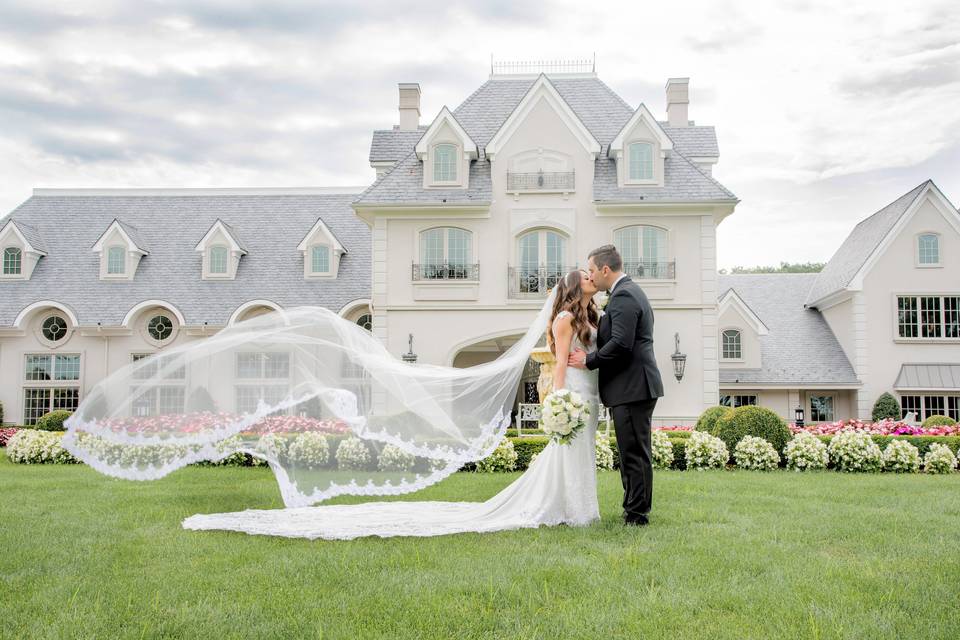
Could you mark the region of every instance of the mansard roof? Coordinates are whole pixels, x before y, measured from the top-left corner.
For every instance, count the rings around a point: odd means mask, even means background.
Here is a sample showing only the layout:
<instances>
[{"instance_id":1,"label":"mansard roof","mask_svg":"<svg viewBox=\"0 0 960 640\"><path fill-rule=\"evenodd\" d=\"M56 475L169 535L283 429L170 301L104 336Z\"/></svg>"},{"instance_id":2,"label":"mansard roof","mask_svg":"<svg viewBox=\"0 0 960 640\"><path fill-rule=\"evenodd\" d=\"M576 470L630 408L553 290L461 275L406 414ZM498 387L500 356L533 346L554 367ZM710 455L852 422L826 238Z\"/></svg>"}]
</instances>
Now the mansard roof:
<instances>
[{"instance_id":1,"label":"mansard roof","mask_svg":"<svg viewBox=\"0 0 960 640\"><path fill-rule=\"evenodd\" d=\"M263 190L186 189L120 190L39 190L8 217L20 227L31 225L46 241L47 256L39 262L29 281L0 281L0 326L10 326L21 310L38 300L53 300L75 310L80 325L118 326L132 307L146 300L167 300L182 312L188 325L226 325L237 306L254 299L270 300L283 307L318 305L337 311L353 300L371 298L371 236L368 226L357 218L350 204L360 189L335 192L328 190L267 189ZM99 257L89 249L115 218L136 227L151 252L141 260L134 280L121 283L99 280ZM193 250L197 242L218 219L229 220L234 233L241 237L249 254L242 259L235 280L209 281L202 280L202 256ZM296 245L320 218L345 248L336 280L304 279L303 254Z\"/></svg>"},{"instance_id":2,"label":"mansard roof","mask_svg":"<svg viewBox=\"0 0 960 640\"><path fill-rule=\"evenodd\" d=\"M604 202L637 201L642 194L644 201L736 200L736 196L714 179L700 170L689 158L716 158L719 154L714 127L671 127L665 122L657 122L674 143L674 152L665 164L665 187L618 189L615 160L606 157L608 146L636 111L596 76L574 77L547 74L550 84L601 146L595 169L594 198ZM371 162L396 161L394 167L366 190L356 201L357 205L430 203L435 205L445 203L489 203L492 198L489 176L489 163L485 159L485 147L526 96L538 78L492 76L452 112L465 131L480 149L481 160L471 162L470 190L423 190L423 167L414 154L414 148L422 133L396 129L376 131L370 153Z\"/></svg>"},{"instance_id":3,"label":"mansard roof","mask_svg":"<svg viewBox=\"0 0 960 640\"><path fill-rule=\"evenodd\" d=\"M778 273L774 274L740 274L719 276L719 300L731 289L737 293L768 329L768 334L758 336L761 348L761 367L752 369L720 367L720 384L827 385L858 385L859 381L854 370L832 330L819 311L804 307L804 299L819 274L813 273Z\"/></svg>"}]
</instances>

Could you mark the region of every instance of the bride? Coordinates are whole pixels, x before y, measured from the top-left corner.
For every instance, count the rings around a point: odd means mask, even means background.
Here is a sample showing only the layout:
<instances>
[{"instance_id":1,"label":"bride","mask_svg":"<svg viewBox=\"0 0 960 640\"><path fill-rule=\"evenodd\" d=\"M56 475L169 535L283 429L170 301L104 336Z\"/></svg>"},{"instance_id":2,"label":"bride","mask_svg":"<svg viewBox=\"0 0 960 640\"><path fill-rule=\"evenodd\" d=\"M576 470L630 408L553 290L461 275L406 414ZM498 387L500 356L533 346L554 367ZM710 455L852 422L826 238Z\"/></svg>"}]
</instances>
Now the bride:
<instances>
[{"instance_id":1,"label":"bride","mask_svg":"<svg viewBox=\"0 0 960 640\"><path fill-rule=\"evenodd\" d=\"M120 370L95 388L68 423L65 447L101 472L130 479L155 479L191 462L244 452L267 461L276 475L287 508L189 516L183 522L184 529L229 530L264 535L342 540L366 536L431 536L464 532L483 532L563 524L582 527L599 519L595 459L598 396L596 371L567 368L567 355L574 349L595 350L598 310L592 298L598 289L583 270L569 272L555 288L532 328L512 349L492 363L464 369L400 364L363 330L319 310L285 312L282 321L254 319L229 328L199 346L180 348L146 369ZM407 493L436 483L467 463L489 455L504 435L522 367L545 327L556 362L553 386L578 392L590 406L589 422L568 445L551 441L517 480L485 502L369 502L364 504L305 506L341 494L378 495ZM260 397L256 407L239 416L218 410L226 367L235 362L232 383L244 382L249 371L261 380L273 373L305 379L286 398L269 403ZM184 415L129 417L153 386L169 386L169 379L205 380L191 392ZM346 374L328 365L333 354L353 368L363 367L370 403L345 389ZM303 410L320 402L340 419L334 423L311 420ZM379 468L371 471L370 450L379 454ZM335 457L328 454L330 439L339 439Z\"/></svg>"}]
</instances>

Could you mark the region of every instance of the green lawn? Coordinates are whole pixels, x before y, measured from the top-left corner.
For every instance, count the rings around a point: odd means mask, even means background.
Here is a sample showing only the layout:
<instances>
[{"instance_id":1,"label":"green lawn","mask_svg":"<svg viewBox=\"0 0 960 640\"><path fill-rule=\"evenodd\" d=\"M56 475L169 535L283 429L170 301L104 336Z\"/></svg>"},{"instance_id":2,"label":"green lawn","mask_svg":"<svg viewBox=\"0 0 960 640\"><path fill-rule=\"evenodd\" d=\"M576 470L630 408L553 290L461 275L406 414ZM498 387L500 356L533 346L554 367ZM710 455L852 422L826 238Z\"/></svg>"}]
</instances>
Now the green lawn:
<instances>
[{"instance_id":1,"label":"green lawn","mask_svg":"<svg viewBox=\"0 0 960 640\"><path fill-rule=\"evenodd\" d=\"M960 477L724 472L657 472L653 523L645 528L624 528L618 523L619 475L605 471L600 478L602 523L586 529L555 528L422 539L368 539L346 542L277 539L232 533L183 531L179 521L189 514L281 506L270 470L257 468L189 468L158 482L136 483L108 479L83 466L17 466L0 457L1 638L251 637L396 638L957 638L960 631ZM460 474L412 497L419 499L483 500L507 484L516 474Z\"/></svg>"}]
</instances>

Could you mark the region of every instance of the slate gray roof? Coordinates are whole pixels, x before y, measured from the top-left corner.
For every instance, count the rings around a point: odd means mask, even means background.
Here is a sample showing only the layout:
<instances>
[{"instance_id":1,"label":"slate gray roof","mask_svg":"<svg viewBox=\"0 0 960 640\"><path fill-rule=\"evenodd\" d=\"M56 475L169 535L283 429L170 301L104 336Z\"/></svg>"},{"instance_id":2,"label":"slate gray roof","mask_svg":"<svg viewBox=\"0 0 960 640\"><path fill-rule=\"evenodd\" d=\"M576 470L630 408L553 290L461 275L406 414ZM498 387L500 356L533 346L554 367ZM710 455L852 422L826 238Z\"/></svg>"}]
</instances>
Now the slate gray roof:
<instances>
[{"instance_id":1,"label":"slate gray roof","mask_svg":"<svg viewBox=\"0 0 960 640\"><path fill-rule=\"evenodd\" d=\"M805 308L803 303L818 274L740 274L719 276L719 298L732 288L760 318L770 331L766 336L759 336L761 348L761 369L736 369L721 367L719 375L721 384L736 383L816 385L821 384L859 384L854 370L829 326L818 310Z\"/></svg>"},{"instance_id":2,"label":"slate gray roof","mask_svg":"<svg viewBox=\"0 0 960 640\"><path fill-rule=\"evenodd\" d=\"M9 216L15 221L35 227L46 241L48 254L39 261L29 281L0 281L0 326L10 326L21 309L39 300L49 299L64 304L76 314L81 325L119 325L130 308L145 300L160 299L177 306L188 324L224 325L240 304L264 298L284 307L315 304L337 311L350 301L371 297L371 234L349 205L356 194L216 195L43 195L30 197ZM99 258L90 247L115 218L136 227L152 253L142 258L133 281L100 281ZM194 247L218 218L229 222L245 243L248 254L241 258L236 280L204 281L201 277L201 255ZM296 249L299 241L320 217L349 252L342 258L337 279L304 279L302 253Z\"/></svg>"},{"instance_id":3,"label":"slate gray roof","mask_svg":"<svg viewBox=\"0 0 960 640\"><path fill-rule=\"evenodd\" d=\"M380 178L357 199L358 204L414 202L440 202L443 197L449 202L488 202L493 198L489 180L489 162L484 159L483 149L518 105L537 78L511 78L493 77L482 85L452 113L481 150L481 158L471 163L470 190L423 190L423 165L412 151L421 134L412 139L415 132L401 132L397 129L375 132L369 157L387 159L405 146L407 151L392 171ZM597 78L551 76L547 78L601 145L601 152L595 169L594 196L597 201L637 201L642 193L644 200L678 201L723 199L736 200L735 196L710 176L706 175L685 157L673 158L665 164L665 188L652 187L617 189L615 161L606 157L607 147L636 110ZM675 142L675 155L719 156L714 127L697 127L675 128L665 127L665 131ZM485 181L473 186L474 170Z\"/></svg>"},{"instance_id":4,"label":"slate gray roof","mask_svg":"<svg viewBox=\"0 0 960 640\"><path fill-rule=\"evenodd\" d=\"M960 364L950 363L906 363L902 365L893 389L952 390L960 390Z\"/></svg>"},{"instance_id":5,"label":"slate gray roof","mask_svg":"<svg viewBox=\"0 0 960 640\"><path fill-rule=\"evenodd\" d=\"M35 226L19 220L14 220L16 226L27 241L35 250L45 252L47 251L46 244L42 236L39 231ZM6 225L9 219L0 218L0 230Z\"/></svg>"},{"instance_id":6,"label":"slate gray roof","mask_svg":"<svg viewBox=\"0 0 960 640\"><path fill-rule=\"evenodd\" d=\"M924 187L933 182L929 180L921 184L864 220L857 224L820 273L806 299L804 304L813 304L824 297L848 286L857 272L892 228L915 200Z\"/></svg>"},{"instance_id":7,"label":"slate gray roof","mask_svg":"<svg viewBox=\"0 0 960 640\"><path fill-rule=\"evenodd\" d=\"M369 157L369 162L395 162L408 154L414 147L428 127L424 125L413 131L404 131L397 128L386 130L377 130L373 132Z\"/></svg>"},{"instance_id":8,"label":"slate gray roof","mask_svg":"<svg viewBox=\"0 0 960 640\"><path fill-rule=\"evenodd\" d=\"M140 233L139 229L118 219L114 219L117 223L127 235L134 244L140 249L149 253L149 249L146 245L145 241ZM103 232L106 233L106 228Z\"/></svg>"}]
</instances>

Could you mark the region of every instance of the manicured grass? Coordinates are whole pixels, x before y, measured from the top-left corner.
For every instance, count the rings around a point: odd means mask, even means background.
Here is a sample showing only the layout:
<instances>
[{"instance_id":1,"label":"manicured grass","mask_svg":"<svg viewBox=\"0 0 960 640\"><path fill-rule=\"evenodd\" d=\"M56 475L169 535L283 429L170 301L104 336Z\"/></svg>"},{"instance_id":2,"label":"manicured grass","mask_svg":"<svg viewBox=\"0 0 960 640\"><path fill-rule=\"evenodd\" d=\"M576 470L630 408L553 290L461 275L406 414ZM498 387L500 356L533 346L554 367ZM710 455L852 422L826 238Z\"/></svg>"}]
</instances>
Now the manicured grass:
<instances>
[{"instance_id":1,"label":"manicured grass","mask_svg":"<svg viewBox=\"0 0 960 640\"><path fill-rule=\"evenodd\" d=\"M489 638L956 638L960 632L957 597L960 592L960 477L724 472L657 472L654 516L650 527L626 529L618 523L619 476L611 471L600 475L601 523L589 528L555 528L422 539L366 539L348 542L307 541L181 530L180 519L195 513L281 506L270 471L258 468L188 468L158 482L136 483L108 479L83 466L18 466L0 458L1 637L158 638L162 637ZM461 474L411 497L418 499L483 500L505 486L517 474Z\"/></svg>"}]
</instances>

